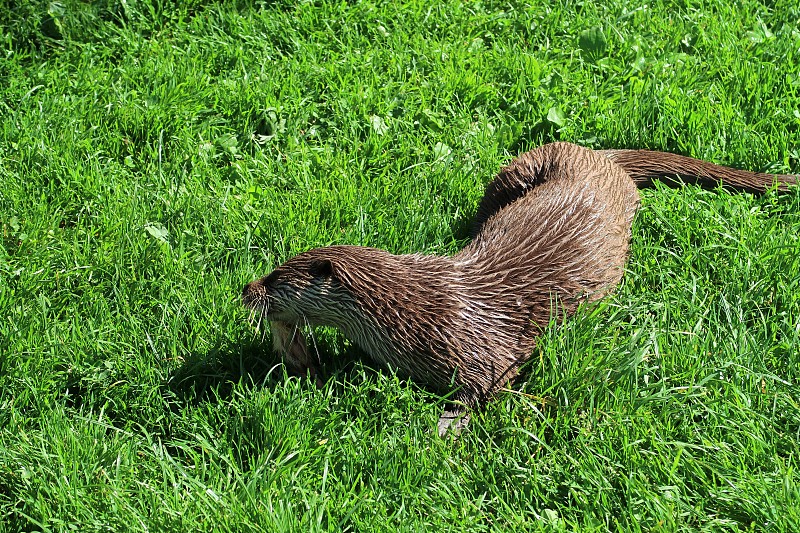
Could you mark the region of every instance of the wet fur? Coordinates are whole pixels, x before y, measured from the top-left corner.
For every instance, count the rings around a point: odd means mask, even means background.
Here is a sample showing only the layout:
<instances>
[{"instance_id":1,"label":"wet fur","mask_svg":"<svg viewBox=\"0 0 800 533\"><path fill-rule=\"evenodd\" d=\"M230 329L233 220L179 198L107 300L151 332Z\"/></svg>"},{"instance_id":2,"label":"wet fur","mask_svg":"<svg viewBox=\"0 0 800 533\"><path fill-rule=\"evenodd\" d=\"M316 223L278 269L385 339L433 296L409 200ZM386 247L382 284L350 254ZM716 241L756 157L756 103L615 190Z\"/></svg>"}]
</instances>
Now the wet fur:
<instances>
[{"instance_id":1,"label":"wet fur","mask_svg":"<svg viewBox=\"0 0 800 533\"><path fill-rule=\"evenodd\" d=\"M243 303L270 322L276 332L276 350L286 354L286 363L297 372L315 371L298 330L298 326L335 326L380 364L393 367L416 382L442 393L456 389L456 399L468 405L480 404L517 375L518 367L531 355L540 332L550 321L555 309L569 316L581 302L602 298L620 282L628 254L632 222L639 205L638 188L671 176L705 185L723 184L736 190L762 192L773 185L781 189L797 182L797 177L768 175L732 169L682 156L657 152L630 150L593 151L568 143L551 143L524 154L503 169L487 187L474 222L472 242L454 256L394 255L380 249L352 246L334 246L310 250L291 259L265 277L248 284L243 290Z\"/></svg>"}]
</instances>

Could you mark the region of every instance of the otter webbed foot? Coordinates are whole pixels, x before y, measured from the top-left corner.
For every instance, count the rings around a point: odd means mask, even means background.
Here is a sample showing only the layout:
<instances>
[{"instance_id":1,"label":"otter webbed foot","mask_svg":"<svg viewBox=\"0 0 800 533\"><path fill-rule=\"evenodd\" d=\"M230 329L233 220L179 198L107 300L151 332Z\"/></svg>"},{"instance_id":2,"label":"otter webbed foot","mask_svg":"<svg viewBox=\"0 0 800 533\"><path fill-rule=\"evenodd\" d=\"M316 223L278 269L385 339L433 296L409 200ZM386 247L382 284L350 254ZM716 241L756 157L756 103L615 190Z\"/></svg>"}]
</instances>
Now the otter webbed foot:
<instances>
[{"instance_id":1,"label":"otter webbed foot","mask_svg":"<svg viewBox=\"0 0 800 533\"><path fill-rule=\"evenodd\" d=\"M438 423L438 433L440 437L443 437L450 432L452 432L454 436L458 436L464 428L466 428L470 420L470 416L466 409L462 407L453 407L453 408L445 410L440 417Z\"/></svg>"}]
</instances>

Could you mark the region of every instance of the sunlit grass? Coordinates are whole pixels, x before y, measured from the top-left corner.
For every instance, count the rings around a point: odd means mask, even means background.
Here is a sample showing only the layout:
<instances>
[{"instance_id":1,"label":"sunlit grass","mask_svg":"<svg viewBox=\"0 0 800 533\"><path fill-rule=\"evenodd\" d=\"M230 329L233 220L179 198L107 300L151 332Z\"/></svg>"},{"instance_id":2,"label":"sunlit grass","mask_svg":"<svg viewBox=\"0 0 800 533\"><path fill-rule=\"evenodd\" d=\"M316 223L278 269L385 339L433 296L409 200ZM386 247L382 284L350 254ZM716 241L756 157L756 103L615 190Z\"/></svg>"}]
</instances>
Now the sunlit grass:
<instances>
[{"instance_id":1,"label":"sunlit grass","mask_svg":"<svg viewBox=\"0 0 800 533\"><path fill-rule=\"evenodd\" d=\"M243 284L304 249L335 243L371 245L395 252L452 253L461 246L484 185L513 155L558 138L597 148L634 147L668 150L754 170L798 173L800 156L800 9L793 2L609 3L384 3L270 2L245 4L109 2L32 2L0 7L0 456L0 530L228 531L405 530L800 530L798 459L800 436L800 192L759 197L690 188L644 191L626 278L615 295L544 332L521 385L487 405L456 442L434 433L443 400L364 361L337 333L317 332L326 380L324 388L287 376L268 346L248 325L238 299Z\"/></svg>"}]
</instances>

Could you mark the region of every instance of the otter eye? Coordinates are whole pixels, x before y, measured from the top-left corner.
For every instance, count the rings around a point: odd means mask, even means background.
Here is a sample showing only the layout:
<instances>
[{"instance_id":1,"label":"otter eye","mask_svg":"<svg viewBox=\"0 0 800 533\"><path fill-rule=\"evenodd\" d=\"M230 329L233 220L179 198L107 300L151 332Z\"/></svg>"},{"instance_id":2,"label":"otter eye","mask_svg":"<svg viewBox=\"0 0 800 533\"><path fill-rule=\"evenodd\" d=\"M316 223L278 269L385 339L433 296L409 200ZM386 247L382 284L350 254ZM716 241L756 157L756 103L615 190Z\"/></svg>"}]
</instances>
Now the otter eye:
<instances>
[{"instance_id":1,"label":"otter eye","mask_svg":"<svg viewBox=\"0 0 800 533\"><path fill-rule=\"evenodd\" d=\"M332 265L330 260L325 259L323 260L316 260L312 261L309 267L309 275L316 277L330 277L332 274Z\"/></svg>"}]
</instances>

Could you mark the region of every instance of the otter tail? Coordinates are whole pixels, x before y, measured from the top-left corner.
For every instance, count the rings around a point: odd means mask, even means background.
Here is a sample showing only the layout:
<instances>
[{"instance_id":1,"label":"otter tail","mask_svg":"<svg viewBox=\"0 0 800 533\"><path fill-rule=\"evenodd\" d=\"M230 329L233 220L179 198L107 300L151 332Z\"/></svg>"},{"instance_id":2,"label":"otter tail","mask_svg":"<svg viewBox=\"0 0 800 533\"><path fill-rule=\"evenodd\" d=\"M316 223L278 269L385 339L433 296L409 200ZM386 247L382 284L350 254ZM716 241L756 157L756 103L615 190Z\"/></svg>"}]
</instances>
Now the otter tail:
<instances>
[{"instance_id":1,"label":"otter tail","mask_svg":"<svg viewBox=\"0 0 800 533\"><path fill-rule=\"evenodd\" d=\"M728 190L761 193L774 187L780 191L787 191L790 185L800 185L800 175L781 175L760 173L726 167L685 156L655 151L624 149L622 150L599 150L598 152L613 161L627 172L639 188L651 186L655 180L663 182L671 186L676 186L682 183L694 183L707 187L715 187L720 185Z\"/></svg>"}]
</instances>

